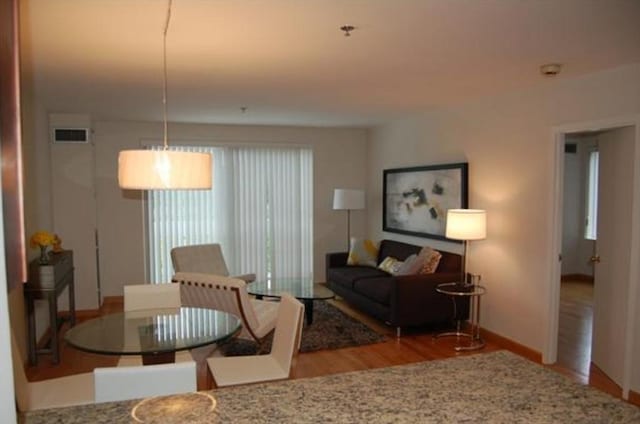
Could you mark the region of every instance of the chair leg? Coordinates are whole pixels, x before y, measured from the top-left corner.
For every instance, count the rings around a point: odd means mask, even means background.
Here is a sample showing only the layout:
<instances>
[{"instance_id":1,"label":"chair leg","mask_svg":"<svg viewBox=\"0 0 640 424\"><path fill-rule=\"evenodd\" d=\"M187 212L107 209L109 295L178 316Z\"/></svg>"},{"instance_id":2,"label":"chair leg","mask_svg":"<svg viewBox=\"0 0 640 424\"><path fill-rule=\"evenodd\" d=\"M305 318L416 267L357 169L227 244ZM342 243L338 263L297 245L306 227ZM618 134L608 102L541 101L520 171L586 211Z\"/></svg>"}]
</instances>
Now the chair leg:
<instances>
[{"instance_id":1,"label":"chair leg","mask_svg":"<svg viewBox=\"0 0 640 424\"><path fill-rule=\"evenodd\" d=\"M401 327L397 326L399 327L396 327L396 338L400 338L401 336Z\"/></svg>"}]
</instances>

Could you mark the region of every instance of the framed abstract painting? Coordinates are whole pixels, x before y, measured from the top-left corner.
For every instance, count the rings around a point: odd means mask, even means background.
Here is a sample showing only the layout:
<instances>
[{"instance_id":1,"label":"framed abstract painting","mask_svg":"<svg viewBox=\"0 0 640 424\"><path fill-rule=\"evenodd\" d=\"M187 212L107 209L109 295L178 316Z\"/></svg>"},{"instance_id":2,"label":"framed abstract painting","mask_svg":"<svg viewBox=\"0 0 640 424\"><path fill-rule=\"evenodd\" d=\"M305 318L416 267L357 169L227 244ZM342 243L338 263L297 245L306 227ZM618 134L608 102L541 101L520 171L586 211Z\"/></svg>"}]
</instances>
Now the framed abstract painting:
<instances>
[{"instance_id":1,"label":"framed abstract painting","mask_svg":"<svg viewBox=\"0 0 640 424\"><path fill-rule=\"evenodd\" d=\"M468 202L468 163L447 164L383 170L383 231L398 233L443 240L448 240L445 236L447 210L457 208L467 208Z\"/></svg>"}]
</instances>

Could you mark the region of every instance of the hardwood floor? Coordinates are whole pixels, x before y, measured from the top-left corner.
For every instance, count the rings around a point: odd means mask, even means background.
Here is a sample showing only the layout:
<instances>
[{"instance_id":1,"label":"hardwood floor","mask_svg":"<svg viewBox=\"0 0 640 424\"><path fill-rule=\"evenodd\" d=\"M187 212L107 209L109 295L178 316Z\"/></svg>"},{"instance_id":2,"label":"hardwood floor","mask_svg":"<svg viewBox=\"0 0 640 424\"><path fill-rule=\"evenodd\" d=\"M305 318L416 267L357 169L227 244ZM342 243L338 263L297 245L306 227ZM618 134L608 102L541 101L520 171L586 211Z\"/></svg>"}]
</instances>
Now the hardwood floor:
<instances>
[{"instance_id":1,"label":"hardwood floor","mask_svg":"<svg viewBox=\"0 0 640 424\"><path fill-rule=\"evenodd\" d=\"M591 363L591 354L593 311L593 282L585 279L569 279L561 282L558 346L558 361L552 368L583 384L587 384L621 398L621 388L597 367Z\"/></svg>"},{"instance_id":2,"label":"hardwood floor","mask_svg":"<svg viewBox=\"0 0 640 424\"><path fill-rule=\"evenodd\" d=\"M375 330L390 337L386 342L342 349L302 353L298 357L293 378L302 378L397 365L464 355L481 354L501 349L508 349L527 357L532 356L510 344L506 345L489 340L483 350L460 353L454 351L456 340L452 337L433 339L433 332L416 330L406 331L400 339L395 338L395 330L351 308L341 300L333 300L333 304L345 312L359 319ZM34 381L91 371L95 367L116 365L117 357L85 353L72 348L61 342L61 363L54 366L47 355L40 356L38 366L26 368L29 380ZM562 349L563 363L551 366L551 368L566 375L570 378L584 384L590 384L601 389L615 394L605 381L600 381L597 376L595 380L585 377L581 356L571 362L571 349ZM198 363L198 390L209 389L214 385L204 359L212 353L213 348L201 348L191 352ZM106 303L100 311L104 314L123 309L121 301L115 298ZM67 329L63 327L62 334Z\"/></svg>"},{"instance_id":3,"label":"hardwood floor","mask_svg":"<svg viewBox=\"0 0 640 424\"><path fill-rule=\"evenodd\" d=\"M572 280L561 282L560 306L561 310L559 321L558 350L558 363L574 371L584 377L584 381L588 380L591 354L592 326L593 316L593 282Z\"/></svg>"}]
</instances>

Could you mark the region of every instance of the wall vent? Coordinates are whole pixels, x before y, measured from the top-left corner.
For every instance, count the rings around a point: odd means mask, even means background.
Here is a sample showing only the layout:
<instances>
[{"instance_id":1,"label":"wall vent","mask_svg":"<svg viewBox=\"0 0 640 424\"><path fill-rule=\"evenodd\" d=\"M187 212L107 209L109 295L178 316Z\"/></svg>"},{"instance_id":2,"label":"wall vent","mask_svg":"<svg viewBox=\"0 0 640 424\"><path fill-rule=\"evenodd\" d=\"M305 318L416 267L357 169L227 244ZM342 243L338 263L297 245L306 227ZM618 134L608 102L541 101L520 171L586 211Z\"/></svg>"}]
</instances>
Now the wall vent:
<instances>
[{"instance_id":1,"label":"wall vent","mask_svg":"<svg viewBox=\"0 0 640 424\"><path fill-rule=\"evenodd\" d=\"M87 128L53 128L53 143L89 143L89 138L90 130Z\"/></svg>"}]
</instances>

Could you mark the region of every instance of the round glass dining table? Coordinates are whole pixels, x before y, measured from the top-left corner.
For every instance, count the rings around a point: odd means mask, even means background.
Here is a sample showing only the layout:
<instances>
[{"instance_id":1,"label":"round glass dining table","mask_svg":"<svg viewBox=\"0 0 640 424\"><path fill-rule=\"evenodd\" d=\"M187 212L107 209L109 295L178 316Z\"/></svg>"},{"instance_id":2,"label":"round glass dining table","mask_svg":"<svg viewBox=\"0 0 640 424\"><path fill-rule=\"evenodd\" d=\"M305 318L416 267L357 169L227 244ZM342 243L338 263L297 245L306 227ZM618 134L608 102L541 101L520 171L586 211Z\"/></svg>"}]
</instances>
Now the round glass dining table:
<instances>
[{"instance_id":1,"label":"round glass dining table","mask_svg":"<svg viewBox=\"0 0 640 424\"><path fill-rule=\"evenodd\" d=\"M80 350L94 353L112 355L142 355L144 364L172 362L176 351L186 350L221 342L236 335L241 330L241 320L236 316L219 310L190 307L151 309L128 312L113 313L85 321L68 330L65 334L65 339L68 344Z\"/></svg>"}]
</instances>

